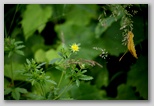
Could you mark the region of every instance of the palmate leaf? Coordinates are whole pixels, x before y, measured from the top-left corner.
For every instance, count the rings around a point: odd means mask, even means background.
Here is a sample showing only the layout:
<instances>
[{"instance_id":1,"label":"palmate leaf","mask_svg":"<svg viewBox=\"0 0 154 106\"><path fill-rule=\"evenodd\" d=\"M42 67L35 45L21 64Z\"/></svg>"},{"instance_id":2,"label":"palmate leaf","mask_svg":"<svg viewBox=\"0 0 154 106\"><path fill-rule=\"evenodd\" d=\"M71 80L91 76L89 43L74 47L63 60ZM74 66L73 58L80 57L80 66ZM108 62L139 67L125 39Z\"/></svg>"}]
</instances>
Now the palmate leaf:
<instances>
[{"instance_id":1,"label":"palmate leaf","mask_svg":"<svg viewBox=\"0 0 154 106\"><path fill-rule=\"evenodd\" d=\"M146 57L140 56L137 61L137 63L132 66L130 71L128 73L127 81L128 85L135 87L136 87L136 91L140 93L140 96L144 98L144 99L148 99L148 58Z\"/></svg>"}]
</instances>

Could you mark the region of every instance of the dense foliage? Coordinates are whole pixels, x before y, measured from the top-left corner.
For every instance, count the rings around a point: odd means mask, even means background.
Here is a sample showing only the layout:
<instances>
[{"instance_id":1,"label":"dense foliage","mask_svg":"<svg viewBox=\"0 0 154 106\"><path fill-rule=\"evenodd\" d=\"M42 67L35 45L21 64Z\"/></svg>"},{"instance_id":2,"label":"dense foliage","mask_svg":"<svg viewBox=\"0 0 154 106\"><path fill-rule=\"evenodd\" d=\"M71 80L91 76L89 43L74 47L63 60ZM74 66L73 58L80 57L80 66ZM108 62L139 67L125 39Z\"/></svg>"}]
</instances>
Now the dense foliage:
<instances>
[{"instance_id":1,"label":"dense foliage","mask_svg":"<svg viewBox=\"0 0 154 106\"><path fill-rule=\"evenodd\" d=\"M4 99L7 100L147 100L148 98L148 4L5 4L4 7L4 79ZM136 50L137 58L133 56L131 51L127 49L129 40L128 33L130 31L135 35L132 39L134 46L130 43L130 45ZM119 60L121 56L123 56L120 62Z\"/></svg>"}]
</instances>

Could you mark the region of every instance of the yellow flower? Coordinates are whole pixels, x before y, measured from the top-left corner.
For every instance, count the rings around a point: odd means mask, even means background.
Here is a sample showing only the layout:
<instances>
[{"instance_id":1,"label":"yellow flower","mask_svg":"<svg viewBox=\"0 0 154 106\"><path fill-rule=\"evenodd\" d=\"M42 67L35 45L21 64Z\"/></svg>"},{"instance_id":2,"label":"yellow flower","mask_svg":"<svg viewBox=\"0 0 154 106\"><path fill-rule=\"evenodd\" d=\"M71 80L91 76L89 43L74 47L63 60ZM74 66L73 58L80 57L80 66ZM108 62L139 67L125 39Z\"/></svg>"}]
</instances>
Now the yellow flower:
<instances>
[{"instance_id":1,"label":"yellow flower","mask_svg":"<svg viewBox=\"0 0 154 106\"><path fill-rule=\"evenodd\" d=\"M79 51L79 45L81 44L77 44L75 43L71 45L71 49L74 53L75 52Z\"/></svg>"}]
</instances>

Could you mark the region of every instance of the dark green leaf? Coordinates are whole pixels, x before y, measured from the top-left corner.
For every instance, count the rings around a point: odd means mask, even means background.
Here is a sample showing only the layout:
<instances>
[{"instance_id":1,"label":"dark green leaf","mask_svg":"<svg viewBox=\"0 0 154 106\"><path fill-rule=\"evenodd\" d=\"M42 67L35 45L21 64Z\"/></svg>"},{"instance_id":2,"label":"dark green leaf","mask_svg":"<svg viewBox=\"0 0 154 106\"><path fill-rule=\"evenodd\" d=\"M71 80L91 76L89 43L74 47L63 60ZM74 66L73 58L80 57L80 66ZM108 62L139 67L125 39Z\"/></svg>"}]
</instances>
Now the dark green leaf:
<instances>
[{"instance_id":1,"label":"dark green leaf","mask_svg":"<svg viewBox=\"0 0 154 106\"><path fill-rule=\"evenodd\" d=\"M8 59L9 58L13 55L13 52L11 50L8 55Z\"/></svg>"},{"instance_id":2,"label":"dark green leaf","mask_svg":"<svg viewBox=\"0 0 154 106\"><path fill-rule=\"evenodd\" d=\"M18 88L17 90L16 88L12 90L12 95L11 93L12 97L16 100L19 100L20 98L20 94L18 90Z\"/></svg>"},{"instance_id":3,"label":"dark green leaf","mask_svg":"<svg viewBox=\"0 0 154 106\"><path fill-rule=\"evenodd\" d=\"M8 95L10 92L11 94L12 88L5 88L4 91L4 95Z\"/></svg>"},{"instance_id":4,"label":"dark green leaf","mask_svg":"<svg viewBox=\"0 0 154 106\"><path fill-rule=\"evenodd\" d=\"M15 44L16 45L23 43L23 41L16 41Z\"/></svg>"},{"instance_id":5,"label":"dark green leaf","mask_svg":"<svg viewBox=\"0 0 154 106\"><path fill-rule=\"evenodd\" d=\"M16 88L17 91L21 93L27 93L28 91L24 88Z\"/></svg>"},{"instance_id":6,"label":"dark green leaf","mask_svg":"<svg viewBox=\"0 0 154 106\"><path fill-rule=\"evenodd\" d=\"M144 56L140 56L137 61L137 63L132 66L130 71L128 72L127 83L131 86L137 87L136 88L136 90L141 94L139 95L145 99L148 99L148 58Z\"/></svg>"},{"instance_id":7,"label":"dark green leaf","mask_svg":"<svg viewBox=\"0 0 154 106\"><path fill-rule=\"evenodd\" d=\"M101 91L96 88L96 86L93 86L89 84L85 83L83 83L81 82L79 87L76 86L76 85L72 87L70 94L71 92L71 97L72 97L76 100L101 100L104 98L102 97L106 95L105 91Z\"/></svg>"},{"instance_id":8,"label":"dark green leaf","mask_svg":"<svg viewBox=\"0 0 154 106\"><path fill-rule=\"evenodd\" d=\"M128 85L124 84L120 84L122 85L118 86L118 93L116 99L121 100L134 100L138 99L136 95L135 96L135 91Z\"/></svg>"}]
</instances>

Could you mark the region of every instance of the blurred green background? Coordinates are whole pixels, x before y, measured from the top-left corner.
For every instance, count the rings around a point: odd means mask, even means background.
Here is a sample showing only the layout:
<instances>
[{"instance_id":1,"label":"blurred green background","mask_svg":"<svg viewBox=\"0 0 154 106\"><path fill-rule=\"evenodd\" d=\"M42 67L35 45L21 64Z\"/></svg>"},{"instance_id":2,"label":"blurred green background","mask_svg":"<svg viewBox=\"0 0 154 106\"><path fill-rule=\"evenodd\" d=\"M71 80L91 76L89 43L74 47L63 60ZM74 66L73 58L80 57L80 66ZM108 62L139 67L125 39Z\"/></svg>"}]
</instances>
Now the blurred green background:
<instances>
[{"instance_id":1,"label":"blurred green background","mask_svg":"<svg viewBox=\"0 0 154 106\"><path fill-rule=\"evenodd\" d=\"M103 8L107 4L4 4L4 38L9 36L12 38L23 41L25 46L24 50L25 56L14 55L14 60L13 65L15 66L14 69L22 70L25 63L26 58L30 59L33 58L39 63L44 62L49 62L53 59L58 57L58 51L61 47L63 43L68 46L74 43L81 43L80 50L78 53L79 58L94 60L101 64L103 68L96 66L88 68L88 74L94 77L93 81L87 82L82 82L79 88L75 86L68 92L74 99L85 100L148 100L148 4L135 4L130 7L125 9L130 13L134 10L139 11L132 17L133 25L134 41L138 59L136 59L128 52L119 63L119 58L124 54L127 49L127 46L122 45L123 37L121 27L122 14L116 17L109 17L114 12L111 8ZM10 74L9 70L10 64L7 55L4 55L4 83L6 86L10 78ZM46 66L48 67L44 67L46 73L50 75L54 80L58 80L60 76L60 72L57 72L55 69L49 70L50 66ZM104 59L100 57L101 51L94 50L93 47L98 47L104 49L108 52L108 57ZM101 20L105 20L105 26L101 26L98 18L102 13L106 14ZM19 82L21 81L25 81L24 77L16 74L15 81ZM30 91L33 87L22 85ZM116 9L121 13L121 10ZM118 4L115 6L119 6Z\"/></svg>"}]
</instances>

